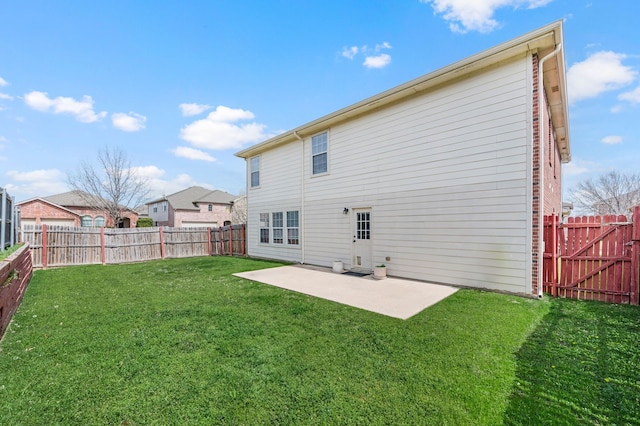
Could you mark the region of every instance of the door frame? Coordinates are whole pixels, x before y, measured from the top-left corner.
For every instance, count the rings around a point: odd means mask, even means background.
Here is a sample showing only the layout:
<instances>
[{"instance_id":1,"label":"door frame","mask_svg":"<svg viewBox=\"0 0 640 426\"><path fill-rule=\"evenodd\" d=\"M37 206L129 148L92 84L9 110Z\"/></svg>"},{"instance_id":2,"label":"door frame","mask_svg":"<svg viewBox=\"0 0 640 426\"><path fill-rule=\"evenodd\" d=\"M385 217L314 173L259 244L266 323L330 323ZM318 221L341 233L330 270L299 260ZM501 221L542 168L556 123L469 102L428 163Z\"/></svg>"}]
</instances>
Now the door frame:
<instances>
[{"instance_id":1,"label":"door frame","mask_svg":"<svg viewBox=\"0 0 640 426\"><path fill-rule=\"evenodd\" d=\"M355 207L351 209L352 213L350 230L351 252L351 270L360 270L364 272L373 272L373 240L372 236L373 224L373 211L372 207ZM365 241L368 241L366 252L369 262L368 268L364 261L359 265L356 264L356 257L357 253L365 253L356 250L356 243L357 239L356 236L357 228L356 230L358 213L369 213L369 225L368 234L369 238Z\"/></svg>"}]
</instances>

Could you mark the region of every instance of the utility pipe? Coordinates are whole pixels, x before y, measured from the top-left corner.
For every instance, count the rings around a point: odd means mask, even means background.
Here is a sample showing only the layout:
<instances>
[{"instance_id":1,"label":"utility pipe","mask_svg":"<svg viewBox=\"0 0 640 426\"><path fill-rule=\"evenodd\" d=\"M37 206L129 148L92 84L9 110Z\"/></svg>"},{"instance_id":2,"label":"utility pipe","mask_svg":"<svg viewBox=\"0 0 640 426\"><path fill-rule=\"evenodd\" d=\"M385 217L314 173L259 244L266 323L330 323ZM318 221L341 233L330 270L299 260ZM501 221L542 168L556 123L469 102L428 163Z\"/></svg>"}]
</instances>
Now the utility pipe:
<instances>
[{"instance_id":1,"label":"utility pipe","mask_svg":"<svg viewBox=\"0 0 640 426\"><path fill-rule=\"evenodd\" d=\"M544 94L545 96L544 84L543 65L548 59L558 54L562 47L562 43L558 43L555 49L538 61L538 119L539 151L539 205L538 224L539 242L538 275L537 279L538 283L538 297L541 298L543 294L542 284L544 251L544 188L544 169L543 165L545 156L544 149L545 146L543 132L544 128L543 117Z\"/></svg>"},{"instance_id":2,"label":"utility pipe","mask_svg":"<svg viewBox=\"0 0 640 426\"><path fill-rule=\"evenodd\" d=\"M305 249L306 239L304 235L305 225L305 190L304 192L305 185L305 162L304 143L304 139L300 137L295 130L292 133L301 143L302 162L301 165L302 168L301 173L300 190L301 194L300 199L301 199L300 212L299 233L300 231L299 239L301 246L301 258L300 263L303 264L305 263Z\"/></svg>"}]
</instances>

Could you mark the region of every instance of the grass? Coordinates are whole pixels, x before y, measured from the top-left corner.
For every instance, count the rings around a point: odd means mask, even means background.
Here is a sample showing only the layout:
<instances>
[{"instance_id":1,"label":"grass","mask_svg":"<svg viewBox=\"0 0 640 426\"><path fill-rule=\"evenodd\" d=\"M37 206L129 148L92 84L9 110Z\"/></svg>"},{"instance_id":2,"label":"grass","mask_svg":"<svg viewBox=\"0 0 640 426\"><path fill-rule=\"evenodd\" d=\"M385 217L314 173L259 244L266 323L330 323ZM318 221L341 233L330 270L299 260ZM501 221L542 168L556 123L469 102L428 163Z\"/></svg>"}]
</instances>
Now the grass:
<instances>
[{"instance_id":1,"label":"grass","mask_svg":"<svg viewBox=\"0 0 640 426\"><path fill-rule=\"evenodd\" d=\"M406 321L399 320L233 277L231 273L274 266L280 264L239 258L198 258L125 265L91 266L37 271L10 328L0 346L0 395L3 424L425 424L530 424L533 414L543 410L542 420L559 418L569 424L582 420L598 424L621 418L619 424L638 423L637 376L631 366L638 361L638 310L625 307L600 312L601 305L567 301L537 301L488 292L463 290ZM603 379L588 410L579 418L583 390L590 390L590 380L578 380L587 366L550 380L548 372L558 373L571 363L572 352L561 358L548 340L570 333L576 323L571 316L586 309L593 313L581 327L598 329L598 345L606 341L609 352L596 355L587 346L582 350L591 357L588 365ZM590 341L586 337L562 348L576 349ZM619 362L608 364L614 348L621 351ZM625 411L614 418L614 408ZM571 402L550 404L549 400Z\"/></svg>"},{"instance_id":2,"label":"grass","mask_svg":"<svg viewBox=\"0 0 640 426\"><path fill-rule=\"evenodd\" d=\"M526 424L531 413L535 413L536 424L547 424L640 425L640 310L639 306L619 305L561 299L554 299L549 312L539 326L517 353L518 368L509 406L505 416L506 424Z\"/></svg>"}]
</instances>

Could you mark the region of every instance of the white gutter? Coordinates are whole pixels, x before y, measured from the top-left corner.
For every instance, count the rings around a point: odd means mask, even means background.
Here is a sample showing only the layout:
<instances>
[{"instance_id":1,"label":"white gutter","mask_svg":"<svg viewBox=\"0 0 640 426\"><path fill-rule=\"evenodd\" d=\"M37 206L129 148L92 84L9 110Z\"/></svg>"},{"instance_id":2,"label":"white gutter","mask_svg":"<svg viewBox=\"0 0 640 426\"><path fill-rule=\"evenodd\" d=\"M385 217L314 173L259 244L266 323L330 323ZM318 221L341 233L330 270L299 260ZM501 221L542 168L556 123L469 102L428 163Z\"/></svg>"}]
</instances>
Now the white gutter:
<instances>
[{"instance_id":1,"label":"white gutter","mask_svg":"<svg viewBox=\"0 0 640 426\"><path fill-rule=\"evenodd\" d=\"M545 157L544 148L545 146L543 132L544 128L543 115L544 95L545 97L544 84L543 66L546 60L558 54L562 47L562 43L558 43L555 50L538 60L538 130L540 151L539 154L539 209L538 228L539 238L538 279L538 298L543 297L542 272L544 257L544 215L544 161Z\"/></svg>"},{"instance_id":2,"label":"white gutter","mask_svg":"<svg viewBox=\"0 0 640 426\"><path fill-rule=\"evenodd\" d=\"M301 258L300 263L303 264L305 263L305 249L306 239L304 234L305 214L305 194L304 190L305 186L305 166L304 143L304 139L299 136L297 132L294 129L293 134L301 143L302 161L301 181L300 184L301 197L300 216L300 221L299 225L300 229L300 233L299 237L301 245Z\"/></svg>"}]
</instances>

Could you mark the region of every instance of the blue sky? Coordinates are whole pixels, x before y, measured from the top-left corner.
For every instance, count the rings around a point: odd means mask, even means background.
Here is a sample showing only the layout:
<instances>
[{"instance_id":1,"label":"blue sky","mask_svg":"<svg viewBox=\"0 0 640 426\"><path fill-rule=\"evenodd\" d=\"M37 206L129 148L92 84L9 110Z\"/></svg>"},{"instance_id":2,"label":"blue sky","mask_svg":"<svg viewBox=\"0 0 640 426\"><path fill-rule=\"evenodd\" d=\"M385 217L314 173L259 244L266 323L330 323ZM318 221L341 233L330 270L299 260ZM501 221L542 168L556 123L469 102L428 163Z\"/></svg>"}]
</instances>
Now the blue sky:
<instances>
[{"instance_id":1,"label":"blue sky","mask_svg":"<svg viewBox=\"0 0 640 426\"><path fill-rule=\"evenodd\" d=\"M0 4L0 185L19 201L67 191L66 176L77 169L81 161L92 161L104 146L121 147L138 171L150 179L153 196L172 193L195 184L239 194L245 190L244 160L234 157L236 151L559 19L564 20L565 50L569 90L572 161L564 167L565 190L582 180L612 170L637 172L640 158L640 24L640 3L636 0L607 1L587 0L382 0L355 1L211 0L159 1L3 0Z\"/></svg>"}]
</instances>

